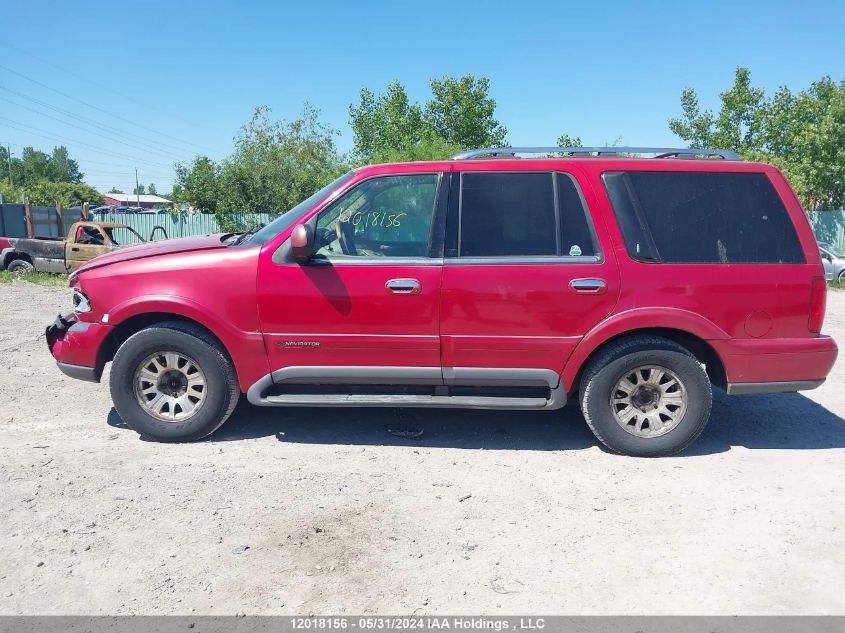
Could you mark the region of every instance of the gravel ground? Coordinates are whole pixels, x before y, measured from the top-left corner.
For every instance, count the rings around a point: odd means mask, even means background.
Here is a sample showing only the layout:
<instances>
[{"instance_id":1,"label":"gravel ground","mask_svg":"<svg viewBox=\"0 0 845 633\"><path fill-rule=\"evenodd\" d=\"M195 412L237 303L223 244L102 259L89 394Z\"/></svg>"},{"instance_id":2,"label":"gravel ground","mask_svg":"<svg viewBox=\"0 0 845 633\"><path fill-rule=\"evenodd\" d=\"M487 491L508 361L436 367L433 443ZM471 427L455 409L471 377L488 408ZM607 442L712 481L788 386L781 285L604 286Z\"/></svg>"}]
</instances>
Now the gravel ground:
<instances>
[{"instance_id":1,"label":"gravel ground","mask_svg":"<svg viewBox=\"0 0 845 633\"><path fill-rule=\"evenodd\" d=\"M843 527L845 520L845 362L839 361L826 385L805 395L715 397L712 420L701 439L682 456L653 460L618 457L599 448L575 406L559 412L255 409L242 402L230 421L209 440L185 446L144 442L123 424L112 408L107 387L70 380L56 369L41 335L44 325L69 305L69 291L16 282L0 284L0 424L0 614L475 613L502 614L845 614ZM829 294L826 330L845 343L845 292ZM387 429L425 429L417 441L394 437Z\"/></svg>"}]
</instances>

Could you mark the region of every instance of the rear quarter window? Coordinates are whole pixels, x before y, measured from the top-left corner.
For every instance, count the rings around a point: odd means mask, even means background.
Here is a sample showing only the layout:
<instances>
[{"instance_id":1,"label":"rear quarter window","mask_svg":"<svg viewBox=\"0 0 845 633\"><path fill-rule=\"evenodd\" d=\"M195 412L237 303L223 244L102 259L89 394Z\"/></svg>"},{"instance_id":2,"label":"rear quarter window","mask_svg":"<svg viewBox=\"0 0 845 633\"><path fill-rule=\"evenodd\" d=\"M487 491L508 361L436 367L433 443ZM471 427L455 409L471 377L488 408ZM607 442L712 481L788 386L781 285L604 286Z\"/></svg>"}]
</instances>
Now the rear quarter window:
<instances>
[{"instance_id":1,"label":"rear quarter window","mask_svg":"<svg viewBox=\"0 0 845 633\"><path fill-rule=\"evenodd\" d=\"M805 263L805 257L789 214L767 176L762 173L617 171L603 173L602 178L630 256L635 259L677 263Z\"/></svg>"}]
</instances>

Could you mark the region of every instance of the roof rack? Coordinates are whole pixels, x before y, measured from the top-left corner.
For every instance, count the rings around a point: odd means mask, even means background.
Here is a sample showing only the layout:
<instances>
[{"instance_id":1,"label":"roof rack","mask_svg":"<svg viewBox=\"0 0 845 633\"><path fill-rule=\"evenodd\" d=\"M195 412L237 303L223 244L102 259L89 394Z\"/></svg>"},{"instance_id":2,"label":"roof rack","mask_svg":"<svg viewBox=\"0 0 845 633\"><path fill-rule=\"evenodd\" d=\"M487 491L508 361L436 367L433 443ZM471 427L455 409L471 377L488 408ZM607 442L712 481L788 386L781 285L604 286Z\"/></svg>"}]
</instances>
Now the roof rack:
<instances>
[{"instance_id":1,"label":"roof rack","mask_svg":"<svg viewBox=\"0 0 845 633\"><path fill-rule=\"evenodd\" d=\"M495 158L513 158L517 154L565 154L572 156L619 157L620 154L655 154L654 158L668 158L706 156L715 156L725 160L742 160L737 153L729 150L717 149L673 148L629 147L505 147L501 148L489 148L468 150L451 156L451 160L466 160L488 155Z\"/></svg>"}]
</instances>

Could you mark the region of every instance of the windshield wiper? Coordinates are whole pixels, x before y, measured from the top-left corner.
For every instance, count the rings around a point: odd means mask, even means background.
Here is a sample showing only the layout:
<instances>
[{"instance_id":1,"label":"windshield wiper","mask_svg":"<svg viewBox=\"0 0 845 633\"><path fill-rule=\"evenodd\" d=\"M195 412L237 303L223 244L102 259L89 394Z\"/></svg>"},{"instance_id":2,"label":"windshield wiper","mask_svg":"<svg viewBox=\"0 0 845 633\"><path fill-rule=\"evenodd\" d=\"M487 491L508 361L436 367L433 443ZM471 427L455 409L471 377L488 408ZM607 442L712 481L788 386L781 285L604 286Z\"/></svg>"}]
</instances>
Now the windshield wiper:
<instances>
[{"instance_id":1,"label":"windshield wiper","mask_svg":"<svg viewBox=\"0 0 845 633\"><path fill-rule=\"evenodd\" d=\"M266 225L262 223L240 234L232 243L232 245L238 245L243 243L265 226Z\"/></svg>"}]
</instances>

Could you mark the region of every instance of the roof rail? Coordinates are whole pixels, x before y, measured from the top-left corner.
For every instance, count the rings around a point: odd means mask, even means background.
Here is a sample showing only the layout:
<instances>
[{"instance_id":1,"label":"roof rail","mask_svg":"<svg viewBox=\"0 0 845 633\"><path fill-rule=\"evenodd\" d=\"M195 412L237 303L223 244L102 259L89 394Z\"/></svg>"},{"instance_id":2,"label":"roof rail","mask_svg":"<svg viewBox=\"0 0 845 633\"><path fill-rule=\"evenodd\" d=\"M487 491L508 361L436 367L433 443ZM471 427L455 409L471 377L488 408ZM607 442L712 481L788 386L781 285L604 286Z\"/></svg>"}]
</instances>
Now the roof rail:
<instances>
[{"instance_id":1,"label":"roof rail","mask_svg":"<svg viewBox=\"0 0 845 633\"><path fill-rule=\"evenodd\" d=\"M742 160L737 153L729 150L717 149L673 148L631 147L504 147L500 148L489 148L468 150L451 156L451 160L464 160L476 158L482 156L503 157L513 157L517 154L567 154L571 156L586 155L599 157L603 156L612 157L621 154L655 154L654 158L662 158L704 156L718 156L725 160Z\"/></svg>"}]
</instances>

